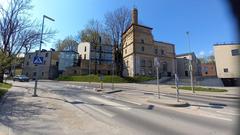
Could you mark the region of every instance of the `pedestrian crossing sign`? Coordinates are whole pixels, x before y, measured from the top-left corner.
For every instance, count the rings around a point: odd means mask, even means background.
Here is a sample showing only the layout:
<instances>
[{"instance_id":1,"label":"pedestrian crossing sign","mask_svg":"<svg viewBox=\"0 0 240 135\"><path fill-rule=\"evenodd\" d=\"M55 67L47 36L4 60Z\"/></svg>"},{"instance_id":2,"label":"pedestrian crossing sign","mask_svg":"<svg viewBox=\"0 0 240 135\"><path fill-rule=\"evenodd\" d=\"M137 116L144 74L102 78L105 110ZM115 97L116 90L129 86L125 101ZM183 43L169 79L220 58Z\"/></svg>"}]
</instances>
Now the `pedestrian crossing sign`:
<instances>
[{"instance_id":1,"label":"pedestrian crossing sign","mask_svg":"<svg viewBox=\"0 0 240 135\"><path fill-rule=\"evenodd\" d=\"M33 62L33 64L43 64L43 57L37 56L35 56Z\"/></svg>"}]
</instances>

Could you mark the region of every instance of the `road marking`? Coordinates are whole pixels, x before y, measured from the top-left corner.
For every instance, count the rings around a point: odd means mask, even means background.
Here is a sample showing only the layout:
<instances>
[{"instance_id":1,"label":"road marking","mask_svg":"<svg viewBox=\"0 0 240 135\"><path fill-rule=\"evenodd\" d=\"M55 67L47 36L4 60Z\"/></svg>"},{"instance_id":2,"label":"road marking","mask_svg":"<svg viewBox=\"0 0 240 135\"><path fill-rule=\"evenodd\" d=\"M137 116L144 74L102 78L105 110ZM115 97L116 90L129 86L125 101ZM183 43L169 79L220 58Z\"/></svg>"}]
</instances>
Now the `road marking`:
<instances>
[{"instance_id":1,"label":"road marking","mask_svg":"<svg viewBox=\"0 0 240 135\"><path fill-rule=\"evenodd\" d=\"M132 101L120 99L121 101L126 102L137 105L141 105L143 104Z\"/></svg>"},{"instance_id":2,"label":"road marking","mask_svg":"<svg viewBox=\"0 0 240 135\"><path fill-rule=\"evenodd\" d=\"M205 117L206 117L218 119L228 121L232 121L232 119L225 118L221 117L213 116L215 115L203 114L198 114Z\"/></svg>"},{"instance_id":3,"label":"road marking","mask_svg":"<svg viewBox=\"0 0 240 135\"><path fill-rule=\"evenodd\" d=\"M112 96L104 95L103 96L107 98L112 99L120 100L120 101L129 103L137 105L143 105L140 103L138 103L134 101L125 100L121 98L117 97L117 98Z\"/></svg>"},{"instance_id":4,"label":"road marking","mask_svg":"<svg viewBox=\"0 0 240 135\"><path fill-rule=\"evenodd\" d=\"M225 114L236 115L240 115L240 114L235 113L233 112L221 111L216 111L219 113Z\"/></svg>"},{"instance_id":5,"label":"road marking","mask_svg":"<svg viewBox=\"0 0 240 135\"><path fill-rule=\"evenodd\" d=\"M96 101L98 101L107 105L108 105L121 109L126 111L130 109L132 109L124 105L114 102L104 99L92 96L89 96L91 97L87 97Z\"/></svg>"},{"instance_id":6,"label":"road marking","mask_svg":"<svg viewBox=\"0 0 240 135\"><path fill-rule=\"evenodd\" d=\"M84 105L90 108L103 114L109 117L113 117L114 115L114 114L104 111L98 108L93 106L94 105Z\"/></svg>"}]
</instances>

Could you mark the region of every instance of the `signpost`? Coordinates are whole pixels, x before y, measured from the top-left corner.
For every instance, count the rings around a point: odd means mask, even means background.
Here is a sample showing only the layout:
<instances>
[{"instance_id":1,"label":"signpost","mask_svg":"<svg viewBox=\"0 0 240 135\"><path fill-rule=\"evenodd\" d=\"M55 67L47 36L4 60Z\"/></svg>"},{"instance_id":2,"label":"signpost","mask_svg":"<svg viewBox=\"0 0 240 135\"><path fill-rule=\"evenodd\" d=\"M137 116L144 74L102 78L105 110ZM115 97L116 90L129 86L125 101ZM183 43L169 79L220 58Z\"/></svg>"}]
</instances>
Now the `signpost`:
<instances>
[{"instance_id":1,"label":"signpost","mask_svg":"<svg viewBox=\"0 0 240 135\"><path fill-rule=\"evenodd\" d=\"M43 41L42 42L43 37L44 23L45 18L52 21L56 21L55 20L45 15L43 15L42 27L41 31L40 40L39 51L36 52L36 57L35 55L33 63L36 64L37 68L36 66L36 75L34 89L34 94L31 96L36 97L37 97L37 92L38 76L39 66L37 65L42 64L43 64L43 57L38 56L41 54L41 48Z\"/></svg>"},{"instance_id":2,"label":"signpost","mask_svg":"<svg viewBox=\"0 0 240 135\"><path fill-rule=\"evenodd\" d=\"M159 57L155 57L154 60L154 66L156 67L157 75L157 80L158 94L158 98L160 98L160 94L159 83L159 73L160 61Z\"/></svg>"}]
</instances>

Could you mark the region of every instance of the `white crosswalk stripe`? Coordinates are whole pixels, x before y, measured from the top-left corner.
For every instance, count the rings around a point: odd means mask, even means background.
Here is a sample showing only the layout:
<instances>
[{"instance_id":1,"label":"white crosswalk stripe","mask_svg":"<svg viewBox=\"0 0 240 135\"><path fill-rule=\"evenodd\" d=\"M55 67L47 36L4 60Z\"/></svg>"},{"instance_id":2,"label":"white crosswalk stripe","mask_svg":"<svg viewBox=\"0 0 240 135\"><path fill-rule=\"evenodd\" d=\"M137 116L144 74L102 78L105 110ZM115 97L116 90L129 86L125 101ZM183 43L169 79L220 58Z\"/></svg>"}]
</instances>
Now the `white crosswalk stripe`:
<instances>
[{"instance_id":1,"label":"white crosswalk stripe","mask_svg":"<svg viewBox=\"0 0 240 135\"><path fill-rule=\"evenodd\" d=\"M128 110L132 108L127 107L129 106L124 105L114 102L104 99L92 96L90 96L89 99L90 99L106 104L104 105L109 105L117 108L123 110L127 111Z\"/></svg>"}]
</instances>

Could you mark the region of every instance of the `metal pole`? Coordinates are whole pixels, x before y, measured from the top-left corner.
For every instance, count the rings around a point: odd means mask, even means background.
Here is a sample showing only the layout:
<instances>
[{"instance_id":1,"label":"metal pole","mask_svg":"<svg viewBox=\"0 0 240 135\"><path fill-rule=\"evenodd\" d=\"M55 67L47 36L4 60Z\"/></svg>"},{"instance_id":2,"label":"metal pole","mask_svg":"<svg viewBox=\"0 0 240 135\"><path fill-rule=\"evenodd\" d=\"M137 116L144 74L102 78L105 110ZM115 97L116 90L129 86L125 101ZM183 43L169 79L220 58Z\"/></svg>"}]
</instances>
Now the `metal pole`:
<instances>
[{"instance_id":1,"label":"metal pole","mask_svg":"<svg viewBox=\"0 0 240 135\"><path fill-rule=\"evenodd\" d=\"M113 80L114 76L114 62L113 60L112 71L112 90L114 90L114 78Z\"/></svg>"},{"instance_id":2,"label":"metal pole","mask_svg":"<svg viewBox=\"0 0 240 135\"><path fill-rule=\"evenodd\" d=\"M39 65L35 65L37 66L36 69L35 85L34 88L34 94L32 95L33 97L37 97L37 89L38 77ZM40 43L39 50L40 51L36 52L36 56L39 56L41 51L42 38L43 34L44 26L44 20L45 16L43 16L42 27L40 39Z\"/></svg>"},{"instance_id":3,"label":"metal pole","mask_svg":"<svg viewBox=\"0 0 240 135\"><path fill-rule=\"evenodd\" d=\"M36 56L40 55L41 51L42 40L44 27L44 19L46 18L52 21L56 21L55 20L45 15L43 15L42 27L41 31L40 42L39 50L40 51L36 52ZM37 65L36 70L36 76L35 80L34 93L32 96L35 97L37 97L37 90L38 76L39 67L37 64L36 67Z\"/></svg>"},{"instance_id":4,"label":"metal pole","mask_svg":"<svg viewBox=\"0 0 240 135\"><path fill-rule=\"evenodd\" d=\"M195 93L193 85L193 75L192 64L191 59L189 65L190 63L190 72L191 84L192 92Z\"/></svg>"},{"instance_id":5,"label":"metal pole","mask_svg":"<svg viewBox=\"0 0 240 135\"><path fill-rule=\"evenodd\" d=\"M158 97L160 100L160 95L159 82L159 69L160 68L156 67L157 73L157 81L158 93Z\"/></svg>"},{"instance_id":6,"label":"metal pole","mask_svg":"<svg viewBox=\"0 0 240 135\"><path fill-rule=\"evenodd\" d=\"M90 79L91 69L91 45L90 43L89 50L89 72L88 70L89 74L89 83L91 83Z\"/></svg>"},{"instance_id":7,"label":"metal pole","mask_svg":"<svg viewBox=\"0 0 240 135\"><path fill-rule=\"evenodd\" d=\"M195 93L193 85L193 77L192 64L192 55L190 60L190 57L189 60L189 68L190 74L191 88L193 93ZM191 55L191 48L190 43L189 32L186 32L187 38L188 38L189 52Z\"/></svg>"},{"instance_id":8,"label":"metal pole","mask_svg":"<svg viewBox=\"0 0 240 135\"><path fill-rule=\"evenodd\" d=\"M177 74L175 72L175 80L176 90L176 94L177 102L179 102L179 93L178 82L179 80Z\"/></svg>"}]
</instances>

